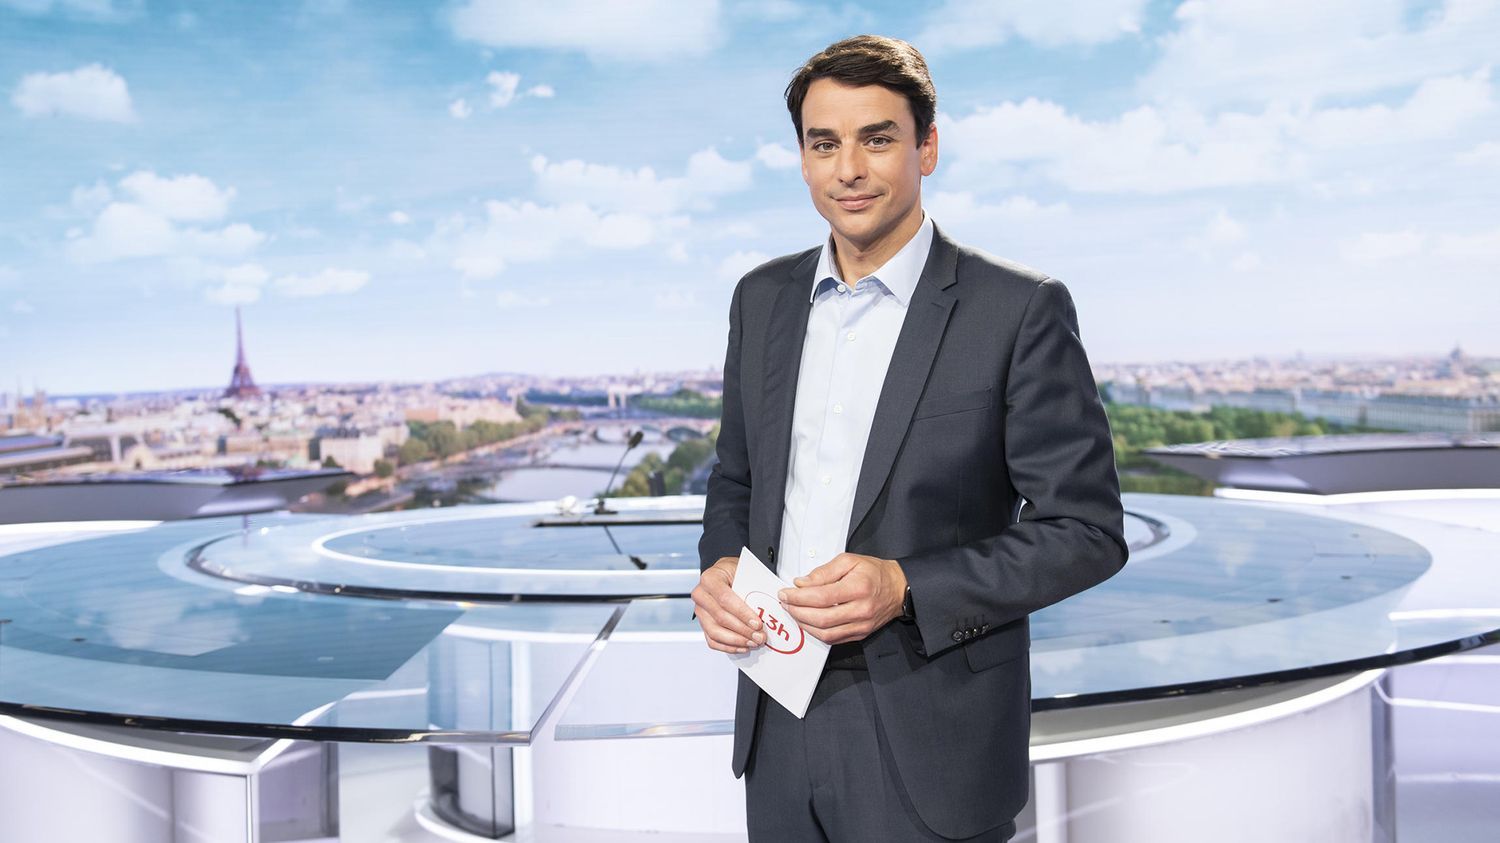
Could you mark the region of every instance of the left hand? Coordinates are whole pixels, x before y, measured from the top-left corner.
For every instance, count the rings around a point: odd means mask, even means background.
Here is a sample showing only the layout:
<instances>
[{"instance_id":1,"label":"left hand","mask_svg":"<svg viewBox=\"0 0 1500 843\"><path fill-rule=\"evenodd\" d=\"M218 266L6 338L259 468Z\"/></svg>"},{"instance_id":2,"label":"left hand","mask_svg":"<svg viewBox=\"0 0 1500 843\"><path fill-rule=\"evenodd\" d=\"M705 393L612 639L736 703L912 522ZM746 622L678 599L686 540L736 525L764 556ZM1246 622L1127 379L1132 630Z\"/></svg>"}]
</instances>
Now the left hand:
<instances>
[{"instance_id":1,"label":"left hand","mask_svg":"<svg viewBox=\"0 0 1500 843\"><path fill-rule=\"evenodd\" d=\"M829 644L861 640L901 614L907 581L899 564L894 560L844 552L793 581L796 588L780 590L778 597L792 616L809 634Z\"/></svg>"}]
</instances>

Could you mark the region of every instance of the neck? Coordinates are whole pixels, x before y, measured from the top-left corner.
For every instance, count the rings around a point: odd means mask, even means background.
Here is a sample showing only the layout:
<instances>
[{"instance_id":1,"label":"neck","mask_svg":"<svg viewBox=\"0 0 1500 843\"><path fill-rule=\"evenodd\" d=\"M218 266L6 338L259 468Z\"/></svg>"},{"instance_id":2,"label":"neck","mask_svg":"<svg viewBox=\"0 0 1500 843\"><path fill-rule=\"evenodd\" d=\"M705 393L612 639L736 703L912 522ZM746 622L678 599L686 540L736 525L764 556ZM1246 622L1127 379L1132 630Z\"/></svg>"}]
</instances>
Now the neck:
<instances>
[{"instance_id":1,"label":"neck","mask_svg":"<svg viewBox=\"0 0 1500 843\"><path fill-rule=\"evenodd\" d=\"M871 241L863 244L847 239L836 230L832 229L832 238L834 245L834 257L842 278L849 283L853 283L866 276L884 264L912 239L923 223L923 211L919 201L891 230Z\"/></svg>"}]
</instances>

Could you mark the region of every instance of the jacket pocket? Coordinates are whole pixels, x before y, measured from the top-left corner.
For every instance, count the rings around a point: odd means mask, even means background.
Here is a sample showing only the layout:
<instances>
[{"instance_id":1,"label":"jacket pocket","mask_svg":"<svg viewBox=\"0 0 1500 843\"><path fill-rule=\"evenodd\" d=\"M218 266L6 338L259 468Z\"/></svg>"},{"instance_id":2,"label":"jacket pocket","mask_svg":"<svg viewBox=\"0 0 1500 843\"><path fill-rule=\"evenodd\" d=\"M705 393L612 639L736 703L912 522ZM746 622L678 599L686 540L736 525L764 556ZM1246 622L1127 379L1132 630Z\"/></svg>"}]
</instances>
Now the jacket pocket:
<instances>
[{"instance_id":1,"label":"jacket pocket","mask_svg":"<svg viewBox=\"0 0 1500 843\"><path fill-rule=\"evenodd\" d=\"M1029 635L1025 627L1015 627L976 638L962 645L971 670L977 672L991 668L1015 659L1029 650Z\"/></svg>"},{"instance_id":2,"label":"jacket pocket","mask_svg":"<svg viewBox=\"0 0 1500 843\"><path fill-rule=\"evenodd\" d=\"M917 419L988 407L992 402L993 387L987 386L981 389L925 395L919 402L914 412L913 419Z\"/></svg>"}]
</instances>

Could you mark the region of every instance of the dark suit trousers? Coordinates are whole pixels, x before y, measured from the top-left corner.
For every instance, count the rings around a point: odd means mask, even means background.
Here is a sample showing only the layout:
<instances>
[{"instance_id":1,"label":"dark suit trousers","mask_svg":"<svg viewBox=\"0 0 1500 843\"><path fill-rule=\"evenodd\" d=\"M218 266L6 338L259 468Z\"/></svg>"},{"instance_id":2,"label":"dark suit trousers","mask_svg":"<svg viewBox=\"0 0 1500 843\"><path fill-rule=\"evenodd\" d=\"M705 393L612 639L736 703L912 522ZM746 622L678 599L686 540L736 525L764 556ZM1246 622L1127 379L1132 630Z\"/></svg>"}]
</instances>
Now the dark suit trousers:
<instances>
[{"instance_id":1,"label":"dark suit trousers","mask_svg":"<svg viewBox=\"0 0 1500 843\"><path fill-rule=\"evenodd\" d=\"M918 817L908 798L881 732L867 670L829 668L821 675L804 718L799 720L773 699L763 696L755 739L745 773L749 843L870 843L876 841L952 841L931 831ZM976 843L1005 843L1017 830L1013 820L977 836L962 839Z\"/></svg>"}]
</instances>

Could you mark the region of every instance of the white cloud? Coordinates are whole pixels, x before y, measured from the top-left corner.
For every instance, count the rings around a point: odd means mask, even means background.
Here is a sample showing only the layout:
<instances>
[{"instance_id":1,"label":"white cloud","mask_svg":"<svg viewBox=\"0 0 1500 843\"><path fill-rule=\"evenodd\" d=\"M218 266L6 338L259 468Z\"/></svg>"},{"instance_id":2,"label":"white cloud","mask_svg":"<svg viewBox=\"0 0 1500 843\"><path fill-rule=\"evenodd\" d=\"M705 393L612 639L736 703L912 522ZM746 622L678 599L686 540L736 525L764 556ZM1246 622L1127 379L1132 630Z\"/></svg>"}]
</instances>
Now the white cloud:
<instances>
[{"instance_id":1,"label":"white cloud","mask_svg":"<svg viewBox=\"0 0 1500 843\"><path fill-rule=\"evenodd\" d=\"M405 239L396 239L389 244L386 250L387 255L392 259L407 261L417 261L424 260L428 255L427 249L418 243Z\"/></svg>"},{"instance_id":2,"label":"white cloud","mask_svg":"<svg viewBox=\"0 0 1500 843\"><path fill-rule=\"evenodd\" d=\"M1262 264L1262 258L1258 253L1246 251L1241 253L1234 258L1230 265L1232 270L1237 273L1246 274L1254 272L1260 268Z\"/></svg>"},{"instance_id":3,"label":"white cloud","mask_svg":"<svg viewBox=\"0 0 1500 843\"><path fill-rule=\"evenodd\" d=\"M351 293L364 287L370 279L369 273L364 271L333 268L327 268L314 275L287 275L276 278L273 284L277 291L289 296L298 297L307 297Z\"/></svg>"},{"instance_id":4,"label":"white cloud","mask_svg":"<svg viewBox=\"0 0 1500 843\"><path fill-rule=\"evenodd\" d=\"M1354 264L1368 266L1416 256L1426 248L1427 236L1417 231L1407 229L1397 231L1364 233L1340 244L1340 253L1345 260Z\"/></svg>"},{"instance_id":5,"label":"white cloud","mask_svg":"<svg viewBox=\"0 0 1500 843\"><path fill-rule=\"evenodd\" d=\"M721 260L717 268L717 275L722 280L736 282L752 269L770 260L770 255L754 250L741 250L730 254Z\"/></svg>"},{"instance_id":6,"label":"white cloud","mask_svg":"<svg viewBox=\"0 0 1500 843\"><path fill-rule=\"evenodd\" d=\"M784 145L775 142L761 144L756 150L755 158L770 169L785 169L799 167L801 163L801 158L798 152Z\"/></svg>"},{"instance_id":7,"label":"white cloud","mask_svg":"<svg viewBox=\"0 0 1500 843\"><path fill-rule=\"evenodd\" d=\"M1369 266L1395 260L1414 258L1435 258L1464 264L1472 263L1482 268L1490 268L1500 262L1500 227L1469 233L1432 233L1415 229L1381 232L1369 232L1344 241L1340 247L1341 257L1352 263Z\"/></svg>"},{"instance_id":8,"label":"white cloud","mask_svg":"<svg viewBox=\"0 0 1500 843\"><path fill-rule=\"evenodd\" d=\"M1466 261L1470 260L1477 261L1491 268L1500 264L1500 228L1495 228L1490 230L1467 235L1457 234L1445 234L1438 237L1434 247L1434 253L1440 257Z\"/></svg>"},{"instance_id":9,"label":"white cloud","mask_svg":"<svg viewBox=\"0 0 1500 843\"><path fill-rule=\"evenodd\" d=\"M486 84L490 86L489 102L492 107L499 108L507 106L514 100L521 76L512 72L491 71L486 77Z\"/></svg>"},{"instance_id":10,"label":"white cloud","mask_svg":"<svg viewBox=\"0 0 1500 843\"><path fill-rule=\"evenodd\" d=\"M1495 33L1500 30L1500 5L1490 0L1449 0L1414 24L1407 21L1411 4L1397 0L1212 0L1188 0L1175 9L1176 29L1160 39L1161 58L1139 81L1140 90L1150 98L1220 104L1277 101L1308 106L1333 97L1349 97L1413 85L1432 76L1468 72L1495 59Z\"/></svg>"},{"instance_id":11,"label":"white cloud","mask_svg":"<svg viewBox=\"0 0 1500 843\"><path fill-rule=\"evenodd\" d=\"M1231 244L1242 241L1245 237L1245 230L1243 225L1232 218L1221 208L1209 223L1206 232L1206 238L1209 243L1217 245Z\"/></svg>"},{"instance_id":12,"label":"white cloud","mask_svg":"<svg viewBox=\"0 0 1500 843\"><path fill-rule=\"evenodd\" d=\"M138 204L112 201L100 213L87 233L79 232L68 242L68 252L76 262L96 263L131 258L178 256L200 256L231 257L245 254L263 243L266 236L246 224L238 223L215 229L179 227L169 218Z\"/></svg>"},{"instance_id":13,"label":"white cloud","mask_svg":"<svg viewBox=\"0 0 1500 843\"><path fill-rule=\"evenodd\" d=\"M1226 111L1210 116L1186 104L1140 105L1112 119L1088 120L1056 103L1034 98L982 107L959 119L940 112L938 122L951 163L945 177L956 182L996 187L997 175L1014 182L1017 171L1028 171L1079 192L1131 192L1154 193L1292 182L1338 193L1347 192L1315 178L1320 170L1346 170L1353 156L1377 154L1382 146L1417 143L1451 137L1494 109L1488 67L1469 74L1427 80L1399 104L1316 109L1271 103L1257 113Z\"/></svg>"},{"instance_id":14,"label":"white cloud","mask_svg":"<svg viewBox=\"0 0 1500 843\"><path fill-rule=\"evenodd\" d=\"M636 0L630 3L599 3L588 0L553 0L544 4L520 0L465 0L452 13L449 21L455 36L491 47L559 49L581 51L596 59L653 62L710 54L723 40L718 0Z\"/></svg>"},{"instance_id":15,"label":"white cloud","mask_svg":"<svg viewBox=\"0 0 1500 843\"><path fill-rule=\"evenodd\" d=\"M388 216L388 220L393 224L398 225L408 225L411 221L411 217L406 213L399 210L391 212Z\"/></svg>"},{"instance_id":16,"label":"white cloud","mask_svg":"<svg viewBox=\"0 0 1500 843\"><path fill-rule=\"evenodd\" d=\"M68 72L56 73L39 72L26 74L13 94L12 102L25 117L67 116L98 121L128 123L136 120L128 87L124 79L110 69L95 63Z\"/></svg>"},{"instance_id":17,"label":"white cloud","mask_svg":"<svg viewBox=\"0 0 1500 843\"><path fill-rule=\"evenodd\" d=\"M91 187L74 187L71 199L74 208L84 212L99 206L90 229L69 229L67 251L72 259L85 264L132 258L163 257L238 257L263 244L267 236L247 224L235 223L214 229L184 225L223 219L236 191L232 188L221 188L205 177L191 174L166 178L144 170L129 174L118 182L119 199L110 198L118 194L99 181Z\"/></svg>"},{"instance_id":18,"label":"white cloud","mask_svg":"<svg viewBox=\"0 0 1500 843\"><path fill-rule=\"evenodd\" d=\"M137 204L169 220L188 221L204 221L222 218L236 192L234 188L219 189L210 179L194 174L163 178L150 171L136 171L120 181L118 186L135 197Z\"/></svg>"},{"instance_id":19,"label":"white cloud","mask_svg":"<svg viewBox=\"0 0 1500 843\"><path fill-rule=\"evenodd\" d=\"M923 202L924 207L935 220L941 219L946 224L965 224L977 222L1008 223L1065 216L1069 210L1067 203L1042 204L1024 195L1012 195L997 203L986 202L979 199L971 192L961 191L933 191Z\"/></svg>"},{"instance_id":20,"label":"white cloud","mask_svg":"<svg viewBox=\"0 0 1500 843\"><path fill-rule=\"evenodd\" d=\"M555 95L555 90L550 84L540 83L529 88L525 91L525 95L540 98L553 98Z\"/></svg>"},{"instance_id":21,"label":"white cloud","mask_svg":"<svg viewBox=\"0 0 1500 843\"><path fill-rule=\"evenodd\" d=\"M100 180L91 186L77 186L71 191L70 202L73 209L83 214L91 216L103 208L113 197L113 193L107 184Z\"/></svg>"},{"instance_id":22,"label":"white cloud","mask_svg":"<svg viewBox=\"0 0 1500 843\"><path fill-rule=\"evenodd\" d=\"M482 280L496 277L512 263L537 262L553 258L565 245L607 249L629 249L646 245L687 224L682 217L650 217L635 213L602 213L579 201L555 205L540 205L531 201L486 201L484 219L472 220L459 213L440 220L427 244L428 251L443 258L467 280Z\"/></svg>"},{"instance_id":23,"label":"white cloud","mask_svg":"<svg viewBox=\"0 0 1500 843\"><path fill-rule=\"evenodd\" d=\"M1057 103L1032 98L979 109L967 117L955 119L939 114L939 131L954 162L947 176L960 182L986 179L997 164L1025 164L1051 180L1080 192L1134 191L1160 193L1210 186L1232 186L1295 178L1300 164L1289 159L1282 140L1284 116L1275 113L1259 116L1227 114L1210 121L1190 110L1159 110L1151 105L1137 107L1112 120L1090 121L1072 114Z\"/></svg>"},{"instance_id":24,"label":"white cloud","mask_svg":"<svg viewBox=\"0 0 1500 843\"><path fill-rule=\"evenodd\" d=\"M971 0L947 0L928 12L923 29L913 42L924 52L934 53L996 45L1016 38L1051 47L1075 44L1091 45L1109 42L1139 31L1147 0L1016 0L1000 3Z\"/></svg>"},{"instance_id":25,"label":"white cloud","mask_svg":"<svg viewBox=\"0 0 1500 843\"><path fill-rule=\"evenodd\" d=\"M1447 136L1488 112L1493 107L1489 67L1484 67L1470 74L1429 79L1421 83L1409 99L1394 108L1383 104L1344 108L1329 108L1310 112L1296 131L1298 137L1314 148L1335 149L1364 145L1422 140Z\"/></svg>"},{"instance_id":26,"label":"white cloud","mask_svg":"<svg viewBox=\"0 0 1500 843\"><path fill-rule=\"evenodd\" d=\"M550 296L531 296L512 290L502 290L496 294L495 299L498 306L504 309L520 309L544 307L551 305Z\"/></svg>"},{"instance_id":27,"label":"white cloud","mask_svg":"<svg viewBox=\"0 0 1500 843\"><path fill-rule=\"evenodd\" d=\"M717 195L735 192L746 189L751 185L752 173L751 164L747 161L730 161L722 157L715 148L711 147L694 153L688 160L687 178L697 185L697 190L706 195Z\"/></svg>"},{"instance_id":28,"label":"white cloud","mask_svg":"<svg viewBox=\"0 0 1500 843\"><path fill-rule=\"evenodd\" d=\"M11 306L11 311L19 315L30 315L35 313L35 308L28 302L21 299L16 299Z\"/></svg>"},{"instance_id":29,"label":"white cloud","mask_svg":"<svg viewBox=\"0 0 1500 843\"><path fill-rule=\"evenodd\" d=\"M457 119L466 119L472 115L472 109L468 104L465 99L459 98L449 104L448 111L451 116Z\"/></svg>"},{"instance_id":30,"label":"white cloud","mask_svg":"<svg viewBox=\"0 0 1500 843\"><path fill-rule=\"evenodd\" d=\"M359 214L371 206L375 202L375 197L369 194L355 195L351 194L340 184L336 189L335 207L340 213L352 215Z\"/></svg>"},{"instance_id":31,"label":"white cloud","mask_svg":"<svg viewBox=\"0 0 1500 843\"><path fill-rule=\"evenodd\" d=\"M684 177L659 177L649 165L633 170L572 159L553 163L540 154L532 157L531 166L537 177L538 192L546 199L561 202L583 202L592 206L612 210L632 210L647 214L664 214L686 209L710 209L712 197L744 190L752 184L752 168L749 161L728 161L711 146L690 156Z\"/></svg>"},{"instance_id":32,"label":"white cloud","mask_svg":"<svg viewBox=\"0 0 1500 843\"><path fill-rule=\"evenodd\" d=\"M227 267L209 267L208 272L210 277L218 282L217 286L205 290L205 297L211 301L225 305L248 304L260 299L264 287L270 278L270 273L262 266L252 263L244 263Z\"/></svg>"},{"instance_id":33,"label":"white cloud","mask_svg":"<svg viewBox=\"0 0 1500 843\"><path fill-rule=\"evenodd\" d=\"M1485 141L1458 156L1459 163L1476 166L1491 166L1500 165L1500 142L1494 141Z\"/></svg>"},{"instance_id":34,"label":"white cloud","mask_svg":"<svg viewBox=\"0 0 1500 843\"><path fill-rule=\"evenodd\" d=\"M125 21L135 16L143 7L141 0L124 0L118 3L113 0L0 0L0 6L11 8L28 15L41 16L57 12L72 18L109 23Z\"/></svg>"}]
</instances>

